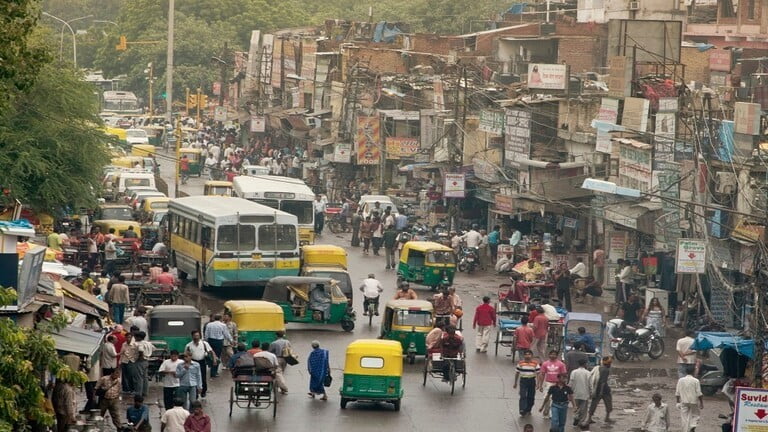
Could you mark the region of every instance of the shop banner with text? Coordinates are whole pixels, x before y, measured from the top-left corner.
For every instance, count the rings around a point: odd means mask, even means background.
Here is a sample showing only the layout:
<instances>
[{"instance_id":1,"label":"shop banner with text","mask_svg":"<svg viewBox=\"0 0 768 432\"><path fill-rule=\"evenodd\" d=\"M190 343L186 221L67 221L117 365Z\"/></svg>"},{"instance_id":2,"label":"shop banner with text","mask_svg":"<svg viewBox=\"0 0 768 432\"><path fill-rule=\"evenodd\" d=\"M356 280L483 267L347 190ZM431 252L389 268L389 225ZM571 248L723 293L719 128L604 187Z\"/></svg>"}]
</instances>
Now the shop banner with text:
<instances>
[{"instance_id":1,"label":"shop banner with text","mask_svg":"<svg viewBox=\"0 0 768 432\"><path fill-rule=\"evenodd\" d=\"M380 120L378 116L364 117L362 116L357 118L356 145L357 165L375 165L380 163Z\"/></svg>"}]
</instances>

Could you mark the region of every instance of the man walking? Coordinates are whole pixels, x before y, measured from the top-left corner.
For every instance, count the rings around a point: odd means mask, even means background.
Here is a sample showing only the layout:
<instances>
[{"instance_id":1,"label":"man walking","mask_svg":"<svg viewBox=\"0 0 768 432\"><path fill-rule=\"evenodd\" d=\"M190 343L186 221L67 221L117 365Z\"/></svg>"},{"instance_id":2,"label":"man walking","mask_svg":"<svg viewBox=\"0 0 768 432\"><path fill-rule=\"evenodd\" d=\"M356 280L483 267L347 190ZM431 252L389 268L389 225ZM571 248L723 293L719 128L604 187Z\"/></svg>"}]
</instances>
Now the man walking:
<instances>
[{"instance_id":1,"label":"man walking","mask_svg":"<svg viewBox=\"0 0 768 432\"><path fill-rule=\"evenodd\" d=\"M548 394L550 388L558 384L560 376L567 377L567 372L565 364L559 360L557 351L551 350L549 353L549 359L542 363L539 376L539 391L543 391L544 393ZM549 406L549 399L548 397L543 406L544 417L548 418L550 413Z\"/></svg>"},{"instance_id":2,"label":"man walking","mask_svg":"<svg viewBox=\"0 0 768 432\"><path fill-rule=\"evenodd\" d=\"M668 432L670 422L667 403L662 403L662 395L656 392L652 397L652 403L646 408L646 415L642 423L641 430L645 432Z\"/></svg>"},{"instance_id":3,"label":"man walking","mask_svg":"<svg viewBox=\"0 0 768 432\"><path fill-rule=\"evenodd\" d=\"M544 314L542 309L533 319L532 323L534 335L532 346L532 349L537 357L541 360L544 360L545 352L547 345L547 340L549 325L549 318ZM540 307L537 307L537 312Z\"/></svg>"},{"instance_id":4,"label":"man walking","mask_svg":"<svg viewBox=\"0 0 768 432\"><path fill-rule=\"evenodd\" d=\"M494 307L490 305L490 296L484 296L482 300L484 302L476 308L473 323L473 327L476 331L476 352L486 353L490 338L491 329L495 327L496 321L496 311Z\"/></svg>"},{"instance_id":5,"label":"man walking","mask_svg":"<svg viewBox=\"0 0 768 432\"><path fill-rule=\"evenodd\" d=\"M170 350L170 358L163 361L159 368L158 372L162 375L163 394L164 406L165 410L170 410L174 405L174 400L180 385L178 377L176 377L176 371L179 365L184 362L179 357L179 352L176 350Z\"/></svg>"},{"instance_id":6,"label":"man walking","mask_svg":"<svg viewBox=\"0 0 768 432\"><path fill-rule=\"evenodd\" d=\"M282 394L287 394L288 392L287 384L285 382L284 374L288 364L286 358L292 355L291 346L290 342L284 337L286 332L280 331L276 331L276 340L269 345L269 352L273 353L277 358L278 366L276 370L276 380Z\"/></svg>"},{"instance_id":7,"label":"man walking","mask_svg":"<svg viewBox=\"0 0 768 432\"><path fill-rule=\"evenodd\" d=\"M221 360L222 365L229 365L229 360L234 353L234 348L237 344L238 338L238 330L237 325L232 319L231 314L225 313L222 317L222 321L226 326L231 339L227 340L225 338L224 345Z\"/></svg>"},{"instance_id":8,"label":"man walking","mask_svg":"<svg viewBox=\"0 0 768 432\"><path fill-rule=\"evenodd\" d=\"M681 412L682 432L692 432L696 430L700 417L700 410L703 409L703 397L699 380L692 376L693 367L687 367L685 376L677 381L676 393L677 405Z\"/></svg>"},{"instance_id":9,"label":"man walking","mask_svg":"<svg viewBox=\"0 0 768 432\"><path fill-rule=\"evenodd\" d=\"M678 374L678 378L682 378L686 376L686 372L688 368L693 368L695 361L695 351L691 350L690 348L694 342L694 338L695 332L688 330L683 338L678 339L676 343L677 358Z\"/></svg>"},{"instance_id":10,"label":"man walking","mask_svg":"<svg viewBox=\"0 0 768 432\"><path fill-rule=\"evenodd\" d=\"M527 348L523 355L523 359L519 361L516 367L515 381L513 388L517 389L518 381L520 384L519 397L519 410L520 416L525 416L530 414L534 406L535 401L536 379L540 369L538 362L533 359L533 352Z\"/></svg>"},{"instance_id":11,"label":"man walking","mask_svg":"<svg viewBox=\"0 0 768 432\"><path fill-rule=\"evenodd\" d=\"M589 399L591 394L590 381L590 373L587 369L587 360L582 359L578 361L578 367L571 372L569 384L573 391L573 396L575 404L575 409L573 426L586 426Z\"/></svg>"},{"instance_id":12,"label":"man walking","mask_svg":"<svg viewBox=\"0 0 768 432\"><path fill-rule=\"evenodd\" d=\"M498 247L501 239L500 226L496 224L488 235L487 241L489 246L491 259L492 261L492 266L495 266L498 256Z\"/></svg>"},{"instance_id":13,"label":"man walking","mask_svg":"<svg viewBox=\"0 0 768 432\"><path fill-rule=\"evenodd\" d=\"M324 225L325 212L326 208L326 203L322 199L321 195L316 195L315 200L313 203L313 209L315 218L314 229L316 235L321 235Z\"/></svg>"},{"instance_id":14,"label":"man walking","mask_svg":"<svg viewBox=\"0 0 768 432\"><path fill-rule=\"evenodd\" d=\"M362 215L362 210L359 210L351 216L351 222L352 233L351 242L351 246L356 247L360 247L360 230L361 224L363 220Z\"/></svg>"},{"instance_id":15,"label":"man walking","mask_svg":"<svg viewBox=\"0 0 768 432\"><path fill-rule=\"evenodd\" d=\"M221 321L222 317L221 314L215 314L212 321L205 326L204 334L206 340L215 354L215 358L221 359L225 342L232 343L232 338L226 325ZM218 362L215 362L211 367L210 377L214 378L218 376Z\"/></svg>"},{"instance_id":16,"label":"man walking","mask_svg":"<svg viewBox=\"0 0 768 432\"><path fill-rule=\"evenodd\" d=\"M612 410L612 400L611 389L609 385L609 378L612 359L609 355L602 358L602 365L596 368L597 371L593 370L590 376L590 382L593 383L592 388L592 400L589 409L589 416L586 424L591 423L598 404L602 400L606 409L605 423L611 423L610 414ZM596 378L592 374L597 374Z\"/></svg>"},{"instance_id":17,"label":"man walking","mask_svg":"<svg viewBox=\"0 0 768 432\"><path fill-rule=\"evenodd\" d=\"M198 365L202 382L200 397L206 397L207 391L207 366L206 359L209 354L213 354L213 351L209 343L201 339L201 334L199 330L192 331L192 341L185 346L185 354L190 353L191 357ZM217 360L214 356L213 361Z\"/></svg>"},{"instance_id":18,"label":"man walking","mask_svg":"<svg viewBox=\"0 0 768 432\"><path fill-rule=\"evenodd\" d=\"M202 373L200 363L192 360L192 355L188 350L184 355L184 362L178 365L176 371L176 376L179 380L178 394L181 398L186 409L188 409L191 403L197 401L198 396L202 396L204 391L203 382L204 382Z\"/></svg>"},{"instance_id":19,"label":"man walking","mask_svg":"<svg viewBox=\"0 0 768 432\"><path fill-rule=\"evenodd\" d=\"M138 331L135 335L136 347L138 355L136 363L136 373L137 377L134 392L136 396L141 396L146 397L148 394L149 381L148 372L148 361L151 356L154 349L153 344L146 340L146 333L143 331Z\"/></svg>"},{"instance_id":20,"label":"man walking","mask_svg":"<svg viewBox=\"0 0 768 432\"><path fill-rule=\"evenodd\" d=\"M398 234L394 226L387 226L383 234L383 244L385 249L386 261L386 265L385 269L387 270L396 268L395 254L394 254L397 244L397 240Z\"/></svg>"},{"instance_id":21,"label":"man walking","mask_svg":"<svg viewBox=\"0 0 768 432\"><path fill-rule=\"evenodd\" d=\"M567 420L568 404L569 400L573 406L573 390L566 384L567 374L560 374L557 378L557 382L549 388L543 404L539 411L543 411L551 401L551 419L550 432L565 432L565 428Z\"/></svg>"},{"instance_id":22,"label":"man walking","mask_svg":"<svg viewBox=\"0 0 768 432\"><path fill-rule=\"evenodd\" d=\"M129 302L129 290L127 285L125 285L125 275L118 275L118 283L113 284L109 289L107 296L112 308L113 315L113 319L116 324L123 324L126 306Z\"/></svg>"},{"instance_id":23,"label":"man walking","mask_svg":"<svg viewBox=\"0 0 768 432\"><path fill-rule=\"evenodd\" d=\"M108 410L115 429L120 430L122 423L120 413L120 390L121 388L120 373L119 369L115 369L111 375L105 376L100 379L96 387L97 392L100 388L104 393L99 402L100 416L103 417Z\"/></svg>"}]
</instances>

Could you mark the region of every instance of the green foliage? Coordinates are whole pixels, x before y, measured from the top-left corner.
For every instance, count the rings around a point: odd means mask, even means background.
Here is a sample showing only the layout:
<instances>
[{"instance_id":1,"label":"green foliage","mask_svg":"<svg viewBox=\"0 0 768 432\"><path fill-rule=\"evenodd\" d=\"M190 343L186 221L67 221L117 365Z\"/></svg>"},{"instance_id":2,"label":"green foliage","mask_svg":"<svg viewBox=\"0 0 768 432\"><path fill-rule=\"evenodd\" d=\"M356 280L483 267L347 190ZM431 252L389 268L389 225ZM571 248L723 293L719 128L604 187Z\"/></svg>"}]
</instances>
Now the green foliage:
<instances>
[{"instance_id":1,"label":"green foliage","mask_svg":"<svg viewBox=\"0 0 768 432\"><path fill-rule=\"evenodd\" d=\"M39 210L54 212L65 207L76 208L94 204L94 192L100 185L101 169L109 160L104 134L99 130L98 103L93 87L83 81L70 69L63 69L50 64L43 64L40 68L36 81L26 92L17 96L15 102L5 114L0 117L0 166L4 167L0 175L0 184L11 188L13 197Z\"/></svg>"},{"instance_id":2,"label":"green foliage","mask_svg":"<svg viewBox=\"0 0 768 432\"><path fill-rule=\"evenodd\" d=\"M42 373L47 370L59 379L71 382L76 386L81 385L87 378L82 372L73 371L60 360L56 352L53 339L48 333L20 327L9 318L0 318L0 432L23 431L30 422L34 422L46 425L53 425L53 413L46 411L41 383ZM12 304L16 298L15 290L8 288L0 288L0 307Z\"/></svg>"}]
</instances>

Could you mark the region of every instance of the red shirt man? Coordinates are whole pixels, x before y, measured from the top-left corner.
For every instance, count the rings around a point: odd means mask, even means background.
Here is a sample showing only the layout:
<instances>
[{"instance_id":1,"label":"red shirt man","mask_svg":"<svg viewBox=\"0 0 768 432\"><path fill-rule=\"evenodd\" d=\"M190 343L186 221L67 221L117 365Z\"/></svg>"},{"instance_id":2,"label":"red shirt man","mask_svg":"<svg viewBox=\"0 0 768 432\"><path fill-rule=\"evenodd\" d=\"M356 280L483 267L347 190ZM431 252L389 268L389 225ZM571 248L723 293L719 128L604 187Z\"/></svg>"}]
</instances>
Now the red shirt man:
<instances>
[{"instance_id":1,"label":"red shirt man","mask_svg":"<svg viewBox=\"0 0 768 432\"><path fill-rule=\"evenodd\" d=\"M546 315L542 314L537 314L533 321L533 329L534 337L538 339L544 339L547 337L549 324L549 320Z\"/></svg>"},{"instance_id":2,"label":"red shirt man","mask_svg":"<svg viewBox=\"0 0 768 432\"><path fill-rule=\"evenodd\" d=\"M494 307L489 304L490 297L486 303L484 297L483 303L476 307L473 323L473 328L477 326L485 327L488 326L495 326L496 320L496 311Z\"/></svg>"},{"instance_id":3,"label":"red shirt man","mask_svg":"<svg viewBox=\"0 0 768 432\"><path fill-rule=\"evenodd\" d=\"M520 352L530 349L534 336L534 332L532 328L528 325L528 317L524 316L521 319L521 326L515 329L514 333L515 337L515 346Z\"/></svg>"}]
</instances>

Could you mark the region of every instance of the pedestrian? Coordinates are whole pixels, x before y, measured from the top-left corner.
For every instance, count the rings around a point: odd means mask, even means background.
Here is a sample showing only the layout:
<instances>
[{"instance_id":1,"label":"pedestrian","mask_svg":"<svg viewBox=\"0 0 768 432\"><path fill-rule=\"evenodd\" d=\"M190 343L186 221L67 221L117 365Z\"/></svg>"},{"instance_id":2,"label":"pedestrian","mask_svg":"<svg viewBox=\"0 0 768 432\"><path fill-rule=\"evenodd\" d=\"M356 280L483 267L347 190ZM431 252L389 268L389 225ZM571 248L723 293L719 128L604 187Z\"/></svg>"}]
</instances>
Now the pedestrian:
<instances>
[{"instance_id":1,"label":"pedestrian","mask_svg":"<svg viewBox=\"0 0 768 432\"><path fill-rule=\"evenodd\" d=\"M482 299L483 303L476 307L473 322L473 327L476 331L476 352L486 353L490 338L491 330L495 327L496 321L496 311L494 307L490 305L490 297L485 295Z\"/></svg>"},{"instance_id":2,"label":"pedestrian","mask_svg":"<svg viewBox=\"0 0 768 432\"><path fill-rule=\"evenodd\" d=\"M693 371L693 367L686 367L686 375L678 380L675 393L677 402L677 406L681 413L681 418L682 432L691 432L696 430L700 417L700 410L703 409L703 397L699 380L692 375Z\"/></svg>"},{"instance_id":3,"label":"pedestrian","mask_svg":"<svg viewBox=\"0 0 768 432\"><path fill-rule=\"evenodd\" d=\"M129 328L135 326L141 331L148 333L148 323L146 317L146 309L144 306L140 306L134 309L133 316L126 320L126 324Z\"/></svg>"},{"instance_id":4,"label":"pedestrian","mask_svg":"<svg viewBox=\"0 0 768 432\"><path fill-rule=\"evenodd\" d=\"M214 359L221 359L225 343L227 342L232 343L232 338L226 324L222 322L222 314L214 314L212 320L205 326L204 333L205 339L208 343L215 354ZM210 377L214 378L218 376L219 361L214 361L210 370Z\"/></svg>"},{"instance_id":5,"label":"pedestrian","mask_svg":"<svg viewBox=\"0 0 768 432\"><path fill-rule=\"evenodd\" d=\"M495 266L498 256L498 247L501 239L500 226L496 224L488 235L487 241L489 246L492 263L491 262L492 266Z\"/></svg>"},{"instance_id":6,"label":"pedestrian","mask_svg":"<svg viewBox=\"0 0 768 432\"><path fill-rule=\"evenodd\" d=\"M620 269L621 269L618 275L618 281L616 293L616 301L617 305L621 305L628 300L630 295L633 281L632 276L631 260L627 260L621 259L617 262Z\"/></svg>"},{"instance_id":7,"label":"pedestrian","mask_svg":"<svg viewBox=\"0 0 768 432\"><path fill-rule=\"evenodd\" d=\"M564 356L564 362L566 365L567 372L570 373L578 368L581 360L588 361L589 355L585 352L585 348L583 342L574 342L570 350L567 351Z\"/></svg>"},{"instance_id":8,"label":"pedestrian","mask_svg":"<svg viewBox=\"0 0 768 432\"><path fill-rule=\"evenodd\" d=\"M551 417L550 432L564 432L567 420L568 402L575 408L573 396L573 390L566 383L567 375L562 373L557 376L557 382L548 389L545 399L539 411L543 411L551 401Z\"/></svg>"},{"instance_id":9,"label":"pedestrian","mask_svg":"<svg viewBox=\"0 0 768 432\"><path fill-rule=\"evenodd\" d=\"M547 394L550 388L557 385L560 376L567 377L567 372L565 364L558 358L558 352L552 349L549 353L549 358L541 364L541 367L539 375L539 383L538 390ZM544 417L548 418L550 413L549 406L549 399L544 404Z\"/></svg>"},{"instance_id":10,"label":"pedestrian","mask_svg":"<svg viewBox=\"0 0 768 432\"><path fill-rule=\"evenodd\" d=\"M106 238L106 242L104 248L104 254L105 252L104 260L105 264L104 267L104 271L108 275L114 274L116 265L117 255L117 248L114 242L114 236L110 234ZM121 319L118 323L122 323Z\"/></svg>"},{"instance_id":11,"label":"pedestrian","mask_svg":"<svg viewBox=\"0 0 768 432\"><path fill-rule=\"evenodd\" d=\"M547 340L549 329L549 318L545 315L541 306L537 306L536 311L537 311L541 308L541 311L533 318L532 322L534 337L532 343L532 348L535 354L539 359L540 361L544 359L547 346Z\"/></svg>"},{"instance_id":12,"label":"pedestrian","mask_svg":"<svg viewBox=\"0 0 768 432\"><path fill-rule=\"evenodd\" d=\"M651 298L649 306L645 310L642 318L646 325L653 328L658 332L660 336L664 337L666 324L666 315L664 307L661 304L658 297Z\"/></svg>"},{"instance_id":13,"label":"pedestrian","mask_svg":"<svg viewBox=\"0 0 768 432\"><path fill-rule=\"evenodd\" d=\"M138 367L136 363L138 359L138 347L133 339L134 339L134 334L129 332L125 336L125 340L120 353L120 358L122 377L122 386L123 392L130 393L135 393L137 389L140 390L138 386L139 374Z\"/></svg>"},{"instance_id":14,"label":"pedestrian","mask_svg":"<svg viewBox=\"0 0 768 432\"><path fill-rule=\"evenodd\" d=\"M161 429L165 432L185 432L184 428L184 424L187 418L191 414L183 407L184 401L179 397L173 398L173 408L170 409L166 408L166 410L161 417Z\"/></svg>"},{"instance_id":15,"label":"pedestrian","mask_svg":"<svg viewBox=\"0 0 768 432\"><path fill-rule=\"evenodd\" d=\"M371 244L373 224L372 224L370 216L367 216L361 224L360 229L360 235L363 241L363 253L368 256Z\"/></svg>"},{"instance_id":16,"label":"pedestrian","mask_svg":"<svg viewBox=\"0 0 768 432\"><path fill-rule=\"evenodd\" d=\"M184 154L181 158L179 162L179 167L181 179L181 184L186 184L188 180L190 167L188 155Z\"/></svg>"},{"instance_id":17,"label":"pedestrian","mask_svg":"<svg viewBox=\"0 0 768 432\"><path fill-rule=\"evenodd\" d=\"M479 259L482 270L485 270L489 263L489 256L488 249L489 245L488 240L488 235L485 229L481 229L479 232L481 236L480 242L478 246L479 250ZM492 266L495 263L491 263Z\"/></svg>"},{"instance_id":18,"label":"pedestrian","mask_svg":"<svg viewBox=\"0 0 768 432\"><path fill-rule=\"evenodd\" d=\"M102 375L101 364L101 359L96 359L94 363L87 366L81 366L82 370L87 376L87 380L84 384L84 387L86 395L86 403L81 413L87 413L94 409L98 409L98 404L95 392L95 388L99 379Z\"/></svg>"},{"instance_id":19,"label":"pedestrian","mask_svg":"<svg viewBox=\"0 0 768 432\"><path fill-rule=\"evenodd\" d=\"M662 402L662 395L656 392L652 397L652 403L647 407L645 416L640 429L645 432L668 432L670 423L669 418L668 405Z\"/></svg>"},{"instance_id":20,"label":"pedestrian","mask_svg":"<svg viewBox=\"0 0 768 432\"><path fill-rule=\"evenodd\" d=\"M112 284L108 291L107 296L108 301L111 305L113 314L113 319L116 324L123 324L124 317L127 304L130 302L129 289L125 282L125 276L120 274L117 278L118 283Z\"/></svg>"},{"instance_id":21,"label":"pedestrian","mask_svg":"<svg viewBox=\"0 0 768 432\"><path fill-rule=\"evenodd\" d=\"M315 198L315 201L311 204L313 204L313 208L315 220L314 225L314 230L316 235L322 235L322 231L324 226L325 213L326 207L326 202L322 200L322 196L318 194Z\"/></svg>"},{"instance_id":22,"label":"pedestrian","mask_svg":"<svg viewBox=\"0 0 768 432\"><path fill-rule=\"evenodd\" d=\"M696 361L696 352L690 348L694 342L694 332L690 330L685 332L685 336L677 340L676 345L677 358L678 378L683 378L686 374L687 368L693 368Z\"/></svg>"},{"instance_id":23,"label":"pedestrian","mask_svg":"<svg viewBox=\"0 0 768 432\"><path fill-rule=\"evenodd\" d=\"M101 348L100 361L103 376L110 375L115 368L117 368L117 363L118 353L115 345L116 341L116 337L112 334L108 334L104 343Z\"/></svg>"},{"instance_id":24,"label":"pedestrian","mask_svg":"<svg viewBox=\"0 0 768 432\"><path fill-rule=\"evenodd\" d=\"M158 370L162 377L163 393L164 406L167 411L174 406L174 401L180 384L176 373L177 367L185 361L179 358L179 352L176 350L171 350L169 358L163 361Z\"/></svg>"},{"instance_id":25,"label":"pedestrian","mask_svg":"<svg viewBox=\"0 0 768 432\"><path fill-rule=\"evenodd\" d=\"M380 218L378 216L373 219L371 227L372 244L372 248L374 256L379 256L379 251L382 245L383 239L383 224Z\"/></svg>"},{"instance_id":26,"label":"pedestrian","mask_svg":"<svg viewBox=\"0 0 768 432\"><path fill-rule=\"evenodd\" d=\"M57 432L67 432L70 426L76 425L77 403L74 387L71 382L65 379L57 379L52 392L51 400L56 420L56 428Z\"/></svg>"},{"instance_id":27,"label":"pedestrian","mask_svg":"<svg viewBox=\"0 0 768 432\"><path fill-rule=\"evenodd\" d=\"M534 407L535 402L536 378L539 373L540 369L539 363L533 359L533 353L530 349L526 349L523 354L523 358L517 363L516 369L515 380L513 388L516 389L520 382L519 399L519 412L520 416L524 416L529 415Z\"/></svg>"},{"instance_id":28,"label":"pedestrian","mask_svg":"<svg viewBox=\"0 0 768 432\"><path fill-rule=\"evenodd\" d=\"M557 296L561 303L569 312L572 311L570 290L571 280L571 275L566 262L561 262L558 269L554 274L553 278L555 283Z\"/></svg>"},{"instance_id":29,"label":"pedestrian","mask_svg":"<svg viewBox=\"0 0 768 432\"><path fill-rule=\"evenodd\" d=\"M523 315L520 319L521 325L514 330L515 349L517 349L520 357L524 356L524 351L531 350L534 337L534 330L528 325L529 323L528 316Z\"/></svg>"},{"instance_id":30,"label":"pedestrian","mask_svg":"<svg viewBox=\"0 0 768 432\"><path fill-rule=\"evenodd\" d=\"M139 395L147 397L149 385L148 366L148 362L154 350L153 344L146 340L146 333L143 331L138 331L134 337L138 355L136 362L136 378L134 390L135 395Z\"/></svg>"},{"instance_id":31,"label":"pedestrian","mask_svg":"<svg viewBox=\"0 0 768 432\"><path fill-rule=\"evenodd\" d=\"M308 396L314 399L316 395L323 395L319 400L327 401L327 395L324 388L330 376L329 355L328 350L322 349L318 341L312 341L311 345L313 350L308 357L307 364L310 377L309 390Z\"/></svg>"},{"instance_id":32,"label":"pedestrian","mask_svg":"<svg viewBox=\"0 0 768 432\"><path fill-rule=\"evenodd\" d=\"M394 227L395 226L387 226L383 234L383 238L382 238L385 251L386 259L386 265L385 269L387 270L396 268L395 254L395 250L397 245L397 240L398 234Z\"/></svg>"},{"instance_id":33,"label":"pedestrian","mask_svg":"<svg viewBox=\"0 0 768 432\"><path fill-rule=\"evenodd\" d=\"M351 246L355 247L359 247L360 243L360 233L361 225L363 220L362 215L362 210L359 210L351 216L351 222L352 233L351 242Z\"/></svg>"},{"instance_id":34,"label":"pedestrian","mask_svg":"<svg viewBox=\"0 0 768 432\"><path fill-rule=\"evenodd\" d=\"M96 267L98 262L99 257L98 246L95 232L92 232L87 238L88 264L88 271L92 272L96 271Z\"/></svg>"},{"instance_id":35,"label":"pedestrian","mask_svg":"<svg viewBox=\"0 0 768 432\"><path fill-rule=\"evenodd\" d=\"M202 402L196 401L191 404L191 412L184 424L184 432L211 432L211 421L209 416L203 412Z\"/></svg>"},{"instance_id":36,"label":"pedestrian","mask_svg":"<svg viewBox=\"0 0 768 432\"><path fill-rule=\"evenodd\" d=\"M628 301L622 304L619 310L618 317L623 319L628 324L634 326L638 324L643 314L644 310L644 306L637 295L633 294L630 294Z\"/></svg>"},{"instance_id":37,"label":"pedestrian","mask_svg":"<svg viewBox=\"0 0 768 432\"><path fill-rule=\"evenodd\" d=\"M596 281L597 281L601 284L605 283L605 251L601 245L597 245L593 252L593 275Z\"/></svg>"},{"instance_id":38,"label":"pedestrian","mask_svg":"<svg viewBox=\"0 0 768 432\"><path fill-rule=\"evenodd\" d=\"M288 388L284 378L284 374L288 364L287 358L291 357L294 362L293 354L290 342L285 337L285 331L276 331L276 338L269 346L269 351L277 356L278 366L276 370L276 379L278 382L279 387L282 394L288 394ZM282 386L280 386L280 382L282 382Z\"/></svg>"},{"instance_id":39,"label":"pedestrian","mask_svg":"<svg viewBox=\"0 0 768 432\"><path fill-rule=\"evenodd\" d=\"M222 367L229 364L229 360L234 353L234 347L238 340L238 330L237 325L232 319L232 314L226 313L222 315L222 321L226 326L230 337L229 339L225 339L221 359Z\"/></svg>"},{"instance_id":40,"label":"pedestrian","mask_svg":"<svg viewBox=\"0 0 768 432\"><path fill-rule=\"evenodd\" d=\"M189 352L191 355L191 359L195 361L198 365L202 382L200 397L205 398L207 394L207 375L208 359L210 358L211 364L216 360L215 355L209 343L202 340L200 330L195 330L191 333L192 337L192 341L185 346L185 352Z\"/></svg>"},{"instance_id":41,"label":"pedestrian","mask_svg":"<svg viewBox=\"0 0 768 432\"><path fill-rule=\"evenodd\" d=\"M188 351L184 352L184 361L177 366L175 375L179 381L177 396L181 398L185 408L189 408L190 404L197 401L204 391L204 381L202 373L202 369L199 362L193 360L192 354Z\"/></svg>"},{"instance_id":42,"label":"pedestrian","mask_svg":"<svg viewBox=\"0 0 768 432\"><path fill-rule=\"evenodd\" d=\"M151 432L151 426L149 422L149 407L144 404L144 397L137 395L134 398L134 402L132 406L127 409L126 415L127 421L133 425L133 431L138 432Z\"/></svg>"},{"instance_id":43,"label":"pedestrian","mask_svg":"<svg viewBox=\"0 0 768 432\"><path fill-rule=\"evenodd\" d=\"M108 410L113 424L117 430L120 430L122 423L120 413L120 393L121 385L120 370L115 369L112 374L101 378L98 383L96 389L97 395L101 393L101 398L99 404L100 412L100 416L103 417Z\"/></svg>"},{"instance_id":44,"label":"pedestrian","mask_svg":"<svg viewBox=\"0 0 768 432\"><path fill-rule=\"evenodd\" d=\"M584 359L580 359L577 368L571 372L569 383L573 391L573 396L575 408L573 426L584 426L588 425L588 414L589 400L592 392L590 385L590 373L587 369L588 360Z\"/></svg>"},{"instance_id":45,"label":"pedestrian","mask_svg":"<svg viewBox=\"0 0 768 432\"><path fill-rule=\"evenodd\" d=\"M598 403L602 400L606 409L606 414L604 420L605 423L612 423L610 416L612 409L612 398L611 389L609 383L609 379L612 361L612 357L606 356L602 358L601 365L595 368L591 371L590 378L592 393L592 400L590 404L587 424L592 423L592 418L596 410Z\"/></svg>"}]
</instances>

